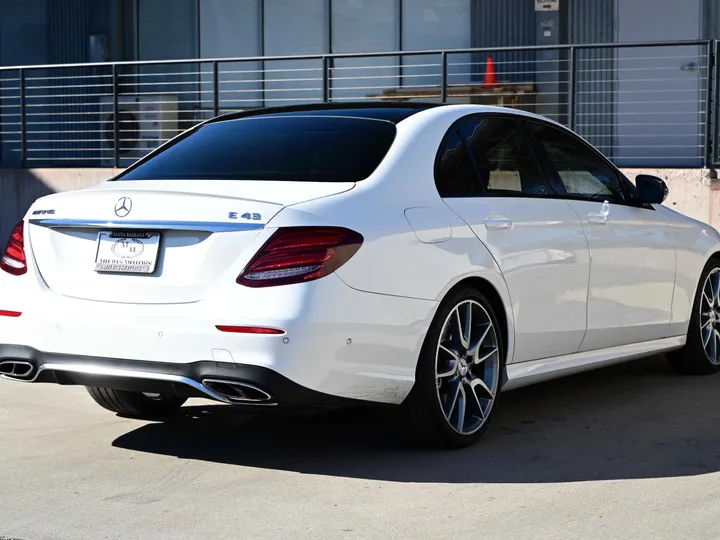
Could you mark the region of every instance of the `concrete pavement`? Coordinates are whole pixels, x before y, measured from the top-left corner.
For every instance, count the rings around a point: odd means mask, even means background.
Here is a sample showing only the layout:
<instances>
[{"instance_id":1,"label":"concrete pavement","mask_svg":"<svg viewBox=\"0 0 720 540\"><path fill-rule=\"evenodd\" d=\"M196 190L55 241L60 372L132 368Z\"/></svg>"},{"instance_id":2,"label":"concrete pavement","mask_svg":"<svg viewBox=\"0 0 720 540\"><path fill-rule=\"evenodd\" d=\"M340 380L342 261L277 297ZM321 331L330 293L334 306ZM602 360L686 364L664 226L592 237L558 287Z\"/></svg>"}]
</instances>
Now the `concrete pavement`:
<instances>
[{"instance_id":1,"label":"concrete pavement","mask_svg":"<svg viewBox=\"0 0 720 540\"><path fill-rule=\"evenodd\" d=\"M477 446L456 452L419 451L393 435L394 418L380 413L249 416L236 409L195 400L178 417L161 424L119 418L96 406L81 388L0 382L0 536L30 540L68 539L176 540L193 539L359 539L369 538L496 539L713 539L720 538L720 376L694 378L672 375L659 357L511 392L504 395L486 438Z\"/></svg>"}]
</instances>

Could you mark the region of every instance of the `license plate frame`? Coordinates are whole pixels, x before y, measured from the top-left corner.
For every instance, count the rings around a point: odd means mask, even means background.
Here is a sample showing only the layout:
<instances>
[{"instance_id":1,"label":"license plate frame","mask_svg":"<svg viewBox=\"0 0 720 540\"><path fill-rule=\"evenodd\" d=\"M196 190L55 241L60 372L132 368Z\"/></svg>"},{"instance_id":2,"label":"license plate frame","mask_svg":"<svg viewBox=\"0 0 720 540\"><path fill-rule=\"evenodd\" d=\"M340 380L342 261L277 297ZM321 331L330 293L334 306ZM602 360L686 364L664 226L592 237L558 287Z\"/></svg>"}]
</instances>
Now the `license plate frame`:
<instances>
[{"instance_id":1,"label":"license plate frame","mask_svg":"<svg viewBox=\"0 0 720 540\"><path fill-rule=\"evenodd\" d=\"M99 273L142 274L153 274L156 268L161 237L160 232L146 231L137 231L103 230L98 233L95 263L95 271Z\"/></svg>"}]
</instances>

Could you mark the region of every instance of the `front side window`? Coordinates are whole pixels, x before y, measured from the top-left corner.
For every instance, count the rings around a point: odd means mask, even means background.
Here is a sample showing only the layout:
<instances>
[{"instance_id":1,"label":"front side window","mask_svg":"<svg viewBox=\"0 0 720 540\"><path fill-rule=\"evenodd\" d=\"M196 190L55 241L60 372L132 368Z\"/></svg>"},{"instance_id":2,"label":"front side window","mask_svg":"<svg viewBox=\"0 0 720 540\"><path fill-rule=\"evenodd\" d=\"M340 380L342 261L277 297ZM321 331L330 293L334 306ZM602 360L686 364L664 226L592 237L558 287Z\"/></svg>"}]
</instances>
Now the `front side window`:
<instances>
[{"instance_id":1,"label":"front side window","mask_svg":"<svg viewBox=\"0 0 720 540\"><path fill-rule=\"evenodd\" d=\"M551 164L554 168L568 195L602 201L620 202L625 200L619 177L614 170L599 157L594 151L571 135L559 129L541 123L529 122L530 129L543 148Z\"/></svg>"},{"instance_id":2,"label":"front side window","mask_svg":"<svg viewBox=\"0 0 720 540\"><path fill-rule=\"evenodd\" d=\"M115 180L247 180L337 182L357 182L369 177L382 161L393 143L396 133L395 125L390 122L369 119L320 116L259 116L205 124L183 135L154 155L130 168Z\"/></svg>"}]
</instances>

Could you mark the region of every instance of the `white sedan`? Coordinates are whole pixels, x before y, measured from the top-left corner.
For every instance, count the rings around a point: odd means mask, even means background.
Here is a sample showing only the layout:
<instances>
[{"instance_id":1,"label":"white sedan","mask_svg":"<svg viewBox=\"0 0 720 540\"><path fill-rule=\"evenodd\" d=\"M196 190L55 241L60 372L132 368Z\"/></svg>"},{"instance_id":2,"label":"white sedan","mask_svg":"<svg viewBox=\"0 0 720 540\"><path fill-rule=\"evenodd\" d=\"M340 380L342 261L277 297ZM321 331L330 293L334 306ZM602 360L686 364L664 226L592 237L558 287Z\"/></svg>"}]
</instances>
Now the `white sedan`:
<instances>
[{"instance_id":1,"label":"white sedan","mask_svg":"<svg viewBox=\"0 0 720 540\"><path fill-rule=\"evenodd\" d=\"M398 405L415 433L431 444L454 448L472 443L484 433L501 391L642 356L665 352L678 372L711 373L720 370L720 235L712 228L661 206L668 191L662 179L639 175L633 184L601 154L569 130L542 117L508 109L468 105L442 106L372 103L275 108L221 116L185 132L106 183L88 189L40 198L14 229L0 265L0 376L16 381L87 386L92 397L106 409L133 417L167 416L191 396L256 407L328 407L358 404Z\"/></svg>"}]
</instances>

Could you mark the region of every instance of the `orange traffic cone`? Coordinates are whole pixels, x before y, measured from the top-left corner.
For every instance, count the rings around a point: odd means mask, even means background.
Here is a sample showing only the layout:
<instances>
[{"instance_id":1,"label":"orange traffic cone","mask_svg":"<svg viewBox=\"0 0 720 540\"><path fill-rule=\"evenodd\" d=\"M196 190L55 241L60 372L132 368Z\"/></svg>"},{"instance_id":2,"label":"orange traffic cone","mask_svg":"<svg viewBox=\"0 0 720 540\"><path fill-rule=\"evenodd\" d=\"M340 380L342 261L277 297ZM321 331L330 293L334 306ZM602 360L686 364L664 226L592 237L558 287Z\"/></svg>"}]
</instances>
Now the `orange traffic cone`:
<instances>
[{"instance_id":1,"label":"orange traffic cone","mask_svg":"<svg viewBox=\"0 0 720 540\"><path fill-rule=\"evenodd\" d=\"M486 64L485 72L484 77L484 81L481 86L483 88L492 88L498 86L494 64L492 57L488 57Z\"/></svg>"}]
</instances>

